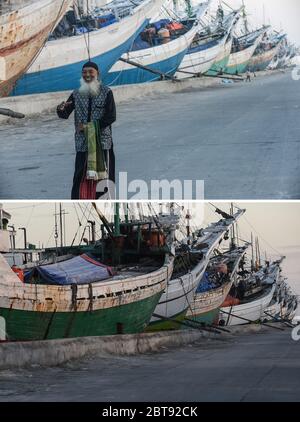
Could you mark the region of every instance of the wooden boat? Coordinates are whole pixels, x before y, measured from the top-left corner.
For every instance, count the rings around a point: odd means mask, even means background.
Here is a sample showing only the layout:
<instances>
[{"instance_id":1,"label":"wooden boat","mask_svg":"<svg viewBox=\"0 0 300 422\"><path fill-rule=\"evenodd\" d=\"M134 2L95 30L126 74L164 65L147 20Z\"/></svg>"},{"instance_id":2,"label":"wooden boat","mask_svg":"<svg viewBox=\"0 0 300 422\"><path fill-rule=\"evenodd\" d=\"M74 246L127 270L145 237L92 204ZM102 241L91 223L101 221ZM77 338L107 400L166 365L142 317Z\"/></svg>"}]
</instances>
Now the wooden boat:
<instances>
[{"instance_id":1,"label":"wooden boat","mask_svg":"<svg viewBox=\"0 0 300 422\"><path fill-rule=\"evenodd\" d=\"M279 37L281 38L276 37L276 40L269 42L271 41L262 42L260 46L259 45L254 54L250 60L248 65L248 69L253 72L262 71L266 70L269 65L270 65L274 58L278 53L282 42L284 37Z\"/></svg>"},{"instance_id":2,"label":"wooden boat","mask_svg":"<svg viewBox=\"0 0 300 422\"><path fill-rule=\"evenodd\" d=\"M203 290L200 283L192 301L191 306L187 313L187 318L201 323L210 325L217 324L219 319L219 311L221 306L229 292L236 277L236 274L247 250L248 245L243 246L224 253L213 258L210 262L208 270L208 275L212 282L217 275L216 269L220 263L225 264L230 271L228 275L220 278L218 274L217 283L213 285L210 289Z\"/></svg>"},{"instance_id":3,"label":"wooden boat","mask_svg":"<svg viewBox=\"0 0 300 422\"><path fill-rule=\"evenodd\" d=\"M265 289L261 293L257 299L237 305L231 307L221 308L220 312L219 321L220 325L230 325L230 326L247 324L251 321L253 323L260 320L265 315L264 312L268 307L272 299L275 289L275 285L269 286ZM230 315L227 314L230 313Z\"/></svg>"},{"instance_id":4,"label":"wooden boat","mask_svg":"<svg viewBox=\"0 0 300 422\"><path fill-rule=\"evenodd\" d=\"M243 73L247 70L249 62L258 46L262 40L265 30L263 29L239 38L235 38L233 44L232 51L228 63L226 67L225 72L231 74L238 74Z\"/></svg>"},{"instance_id":5,"label":"wooden boat","mask_svg":"<svg viewBox=\"0 0 300 422\"><path fill-rule=\"evenodd\" d=\"M13 2L11 7L5 13L0 15L0 98L10 94L17 80L24 74L43 46L49 34L53 29L57 22L63 17L72 0L42 0L36 1L32 0L24 1L24 6L19 6Z\"/></svg>"},{"instance_id":6,"label":"wooden boat","mask_svg":"<svg viewBox=\"0 0 300 422\"><path fill-rule=\"evenodd\" d=\"M197 14L197 19L184 22L183 29L178 31L174 31L173 35L166 39L162 39L154 38L158 44L153 46L148 42L142 42L143 49L140 47L141 43L140 36L139 34L139 43L135 42L131 51L122 56L123 61L116 62L104 79L105 84L110 85L119 85L150 82L173 76L181 63L199 28L198 21L207 9L209 2L205 2L199 6ZM135 67L133 63L138 64Z\"/></svg>"},{"instance_id":7,"label":"wooden boat","mask_svg":"<svg viewBox=\"0 0 300 422\"><path fill-rule=\"evenodd\" d=\"M211 68L206 72L206 75L210 76L214 76L218 74L222 74L225 70L229 60L231 52L233 40L231 36L227 41L221 48L220 52Z\"/></svg>"},{"instance_id":8,"label":"wooden boat","mask_svg":"<svg viewBox=\"0 0 300 422\"><path fill-rule=\"evenodd\" d=\"M297 296L293 294L290 288L283 277L279 275L276 280L276 288L271 302L269 306L265 311L263 316L262 321L282 321L280 320L292 321L296 313L298 306L298 300Z\"/></svg>"},{"instance_id":9,"label":"wooden boat","mask_svg":"<svg viewBox=\"0 0 300 422\"><path fill-rule=\"evenodd\" d=\"M176 272L176 262L182 263L183 255L179 253L176 254L174 270L173 274L156 308L150 322L149 330L157 330L175 328L180 328L179 322L183 320L188 310L192 305L194 294L206 268L213 252L223 239L228 231L237 220L244 214L245 210L238 210L234 215L222 219L218 222L212 224L206 228L200 230L198 238L188 247L184 248L190 260L183 265L184 271L180 266ZM188 273L185 269L189 266Z\"/></svg>"},{"instance_id":10,"label":"wooden boat","mask_svg":"<svg viewBox=\"0 0 300 422\"><path fill-rule=\"evenodd\" d=\"M271 302L276 289L278 279L281 271L280 266L281 261L277 261L270 266L266 266L248 277L246 283L250 284L250 280L256 281L259 280L259 287L255 288L251 288L246 293L243 299L240 300L240 304L221 308L220 313L220 325L240 325L258 321L265 317L265 312Z\"/></svg>"},{"instance_id":11,"label":"wooden boat","mask_svg":"<svg viewBox=\"0 0 300 422\"><path fill-rule=\"evenodd\" d=\"M87 33L64 37L49 41L23 78L19 81L12 95L22 95L78 89L82 66L89 58L98 64L103 79L111 67L125 52L129 50L134 40L160 8L164 0L137 0L133 2L123 2L119 0L115 0L100 9L103 16L111 15L117 16L106 25Z\"/></svg>"},{"instance_id":12,"label":"wooden boat","mask_svg":"<svg viewBox=\"0 0 300 422\"><path fill-rule=\"evenodd\" d=\"M284 319L286 319L292 322L296 315L299 303L298 297L295 295L294 295L289 298L289 300L288 309L286 314L284 315Z\"/></svg>"},{"instance_id":13,"label":"wooden boat","mask_svg":"<svg viewBox=\"0 0 300 422\"><path fill-rule=\"evenodd\" d=\"M35 266L23 276L26 282L22 282L18 276L9 266L3 255L0 255L0 315L5 321L8 340L32 340L131 333L143 331L148 324L152 314L172 274L174 262L172 250L173 228L163 233L153 226L153 222L139 222L115 224L115 231L108 230L105 236L90 249L88 255L81 250L69 260L62 256L55 264Z\"/></svg>"},{"instance_id":14,"label":"wooden boat","mask_svg":"<svg viewBox=\"0 0 300 422\"><path fill-rule=\"evenodd\" d=\"M212 33L208 34L205 31L197 33L191 45L185 55L176 74L177 79L182 79L194 76L199 76L205 74L210 70L213 75L219 72L226 67L231 53L232 39L232 32L239 19L239 11L236 11L227 16L221 28L218 25Z\"/></svg>"}]
</instances>

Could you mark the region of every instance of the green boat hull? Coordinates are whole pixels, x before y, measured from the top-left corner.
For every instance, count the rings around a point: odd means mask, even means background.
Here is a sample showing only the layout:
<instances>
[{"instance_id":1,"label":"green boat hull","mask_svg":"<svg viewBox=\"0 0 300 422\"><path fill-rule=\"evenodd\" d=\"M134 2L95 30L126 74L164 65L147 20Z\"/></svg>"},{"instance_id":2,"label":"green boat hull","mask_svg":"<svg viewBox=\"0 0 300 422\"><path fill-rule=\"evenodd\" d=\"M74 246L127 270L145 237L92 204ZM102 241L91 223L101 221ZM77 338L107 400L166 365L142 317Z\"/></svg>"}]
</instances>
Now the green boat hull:
<instances>
[{"instance_id":1,"label":"green boat hull","mask_svg":"<svg viewBox=\"0 0 300 422\"><path fill-rule=\"evenodd\" d=\"M188 319L207 325L214 325L218 324L219 310L219 308L207 312L199 315L191 316L189 316Z\"/></svg>"},{"instance_id":2,"label":"green boat hull","mask_svg":"<svg viewBox=\"0 0 300 422\"><path fill-rule=\"evenodd\" d=\"M131 303L114 307L92 311L80 312L58 312L54 313L11 309L0 308L0 316L4 318L6 323L6 332L8 340L33 340L54 339L78 337L89 336L98 336L120 334L129 334L141 332L145 329L148 324L156 306L161 296L162 291L150 297Z\"/></svg>"},{"instance_id":3,"label":"green boat hull","mask_svg":"<svg viewBox=\"0 0 300 422\"><path fill-rule=\"evenodd\" d=\"M246 72L248 68L249 61L246 62L241 64L228 67L225 68L225 72L233 75L237 74L241 74Z\"/></svg>"},{"instance_id":4,"label":"green boat hull","mask_svg":"<svg viewBox=\"0 0 300 422\"><path fill-rule=\"evenodd\" d=\"M184 321L187 311L187 309L181 313L174 316L172 316L172 321L166 320L161 320L155 321L150 323L146 329L147 332L151 332L169 330L173 330L180 329L184 326L180 323Z\"/></svg>"},{"instance_id":5,"label":"green boat hull","mask_svg":"<svg viewBox=\"0 0 300 422\"><path fill-rule=\"evenodd\" d=\"M227 66L230 56L230 54L229 54L221 60L215 63L214 64L206 74L206 75L213 76L214 76L223 71L224 72Z\"/></svg>"}]
</instances>

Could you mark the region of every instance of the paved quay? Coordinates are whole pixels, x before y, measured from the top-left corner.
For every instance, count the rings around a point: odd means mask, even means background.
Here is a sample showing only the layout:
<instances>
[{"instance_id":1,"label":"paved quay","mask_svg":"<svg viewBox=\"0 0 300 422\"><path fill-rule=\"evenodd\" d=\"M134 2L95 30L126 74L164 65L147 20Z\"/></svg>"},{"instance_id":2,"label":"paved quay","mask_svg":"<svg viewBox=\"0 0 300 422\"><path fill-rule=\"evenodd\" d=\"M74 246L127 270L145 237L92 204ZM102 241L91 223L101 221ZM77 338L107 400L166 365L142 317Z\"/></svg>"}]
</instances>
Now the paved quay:
<instances>
[{"instance_id":1,"label":"paved quay","mask_svg":"<svg viewBox=\"0 0 300 422\"><path fill-rule=\"evenodd\" d=\"M128 172L128 182L140 178L149 184L152 179L205 180L205 199L300 199L300 83L293 80L290 71L254 78L252 83L220 84L216 86L198 89L191 88L178 92L151 95L126 102L118 106L117 121L113 130L118 172ZM37 117L0 125L1 144L0 167L0 199L69 199L74 161L73 118L66 121L58 120L53 112Z\"/></svg>"},{"instance_id":2,"label":"paved quay","mask_svg":"<svg viewBox=\"0 0 300 422\"><path fill-rule=\"evenodd\" d=\"M24 370L8 370L0 372L0 401L17 401L21 402L36 401L153 401L273 401L300 401L300 369L299 352L300 342L296 342L291 339L291 330L287 328L283 331L265 329L260 332L236 335L223 341L205 339L178 349L165 347L161 353L152 353L130 356L90 358L56 367L48 368L35 367Z\"/></svg>"}]
</instances>

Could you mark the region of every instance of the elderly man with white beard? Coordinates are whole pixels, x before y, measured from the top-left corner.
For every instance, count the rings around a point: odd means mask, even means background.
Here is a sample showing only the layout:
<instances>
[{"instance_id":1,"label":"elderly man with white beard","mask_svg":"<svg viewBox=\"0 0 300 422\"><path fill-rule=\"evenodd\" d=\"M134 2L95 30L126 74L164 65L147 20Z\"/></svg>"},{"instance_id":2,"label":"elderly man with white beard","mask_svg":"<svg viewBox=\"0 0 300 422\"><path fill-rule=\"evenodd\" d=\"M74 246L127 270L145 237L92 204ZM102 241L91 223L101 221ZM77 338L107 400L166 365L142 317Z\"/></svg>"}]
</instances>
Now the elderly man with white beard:
<instances>
[{"instance_id":1,"label":"elderly man with white beard","mask_svg":"<svg viewBox=\"0 0 300 422\"><path fill-rule=\"evenodd\" d=\"M70 96L67 101L60 104L57 108L57 113L60 118L67 119L74 110L75 112L75 143L76 153L75 168L71 199L80 199L80 186L85 178L87 171L88 149L88 143L86 133L86 128L89 123L93 122L99 126L99 136L101 143L101 148L106 166L109 180L115 183L115 158L113 148L111 125L116 119L116 109L112 90L101 83L100 74L97 64L90 61L82 67L82 76L80 82L80 88L74 91ZM87 199L95 199L93 198L84 198ZM100 142L98 138L96 142Z\"/></svg>"}]
</instances>

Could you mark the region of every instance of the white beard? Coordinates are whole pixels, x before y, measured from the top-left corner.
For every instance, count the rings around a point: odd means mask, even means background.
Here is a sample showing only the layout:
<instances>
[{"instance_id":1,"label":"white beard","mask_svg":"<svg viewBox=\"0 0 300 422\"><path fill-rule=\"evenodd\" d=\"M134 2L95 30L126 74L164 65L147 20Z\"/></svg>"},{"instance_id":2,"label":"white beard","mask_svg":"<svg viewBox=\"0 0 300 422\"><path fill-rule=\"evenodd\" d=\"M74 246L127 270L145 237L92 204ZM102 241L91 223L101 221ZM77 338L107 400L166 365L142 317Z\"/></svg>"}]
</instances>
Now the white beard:
<instances>
[{"instance_id":1,"label":"white beard","mask_svg":"<svg viewBox=\"0 0 300 422\"><path fill-rule=\"evenodd\" d=\"M97 96L100 92L100 90L101 82L97 79L95 79L89 83L87 83L82 77L80 80L80 85L79 92L80 94L85 96L89 96L89 95L93 97Z\"/></svg>"}]
</instances>

